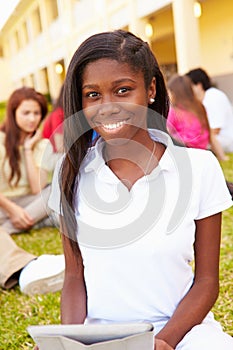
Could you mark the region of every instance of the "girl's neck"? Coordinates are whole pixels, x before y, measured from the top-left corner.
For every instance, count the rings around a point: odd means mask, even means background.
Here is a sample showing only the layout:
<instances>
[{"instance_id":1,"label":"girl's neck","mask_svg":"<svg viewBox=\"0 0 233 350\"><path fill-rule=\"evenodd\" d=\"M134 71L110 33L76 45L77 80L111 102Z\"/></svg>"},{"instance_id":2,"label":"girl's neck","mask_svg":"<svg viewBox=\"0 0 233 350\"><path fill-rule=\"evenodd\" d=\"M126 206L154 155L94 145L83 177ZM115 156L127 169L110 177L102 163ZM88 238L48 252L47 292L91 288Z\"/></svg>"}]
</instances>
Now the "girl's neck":
<instances>
[{"instance_id":1,"label":"girl's neck","mask_svg":"<svg viewBox=\"0 0 233 350\"><path fill-rule=\"evenodd\" d=\"M150 136L147 130L142 130L131 139L121 139L114 141L106 142L105 151L104 155L106 162L112 161L116 159L120 159L129 161L133 162L143 160L148 151L152 150L153 146L153 141Z\"/></svg>"},{"instance_id":2,"label":"girl's neck","mask_svg":"<svg viewBox=\"0 0 233 350\"><path fill-rule=\"evenodd\" d=\"M133 184L140 178L145 175L149 175L157 165L164 152L165 148L162 144L153 141L150 137L147 131L142 139L138 140L135 138L131 140L122 141L121 145L113 145L107 142L104 150L104 154L105 162L117 177L123 182L129 184L126 186L130 189Z\"/></svg>"},{"instance_id":3,"label":"girl's neck","mask_svg":"<svg viewBox=\"0 0 233 350\"><path fill-rule=\"evenodd\" d=\"M20 143L18 144L23 145L26 138L29 134L24 132L25 131L20 131Z\"/></svg>"}]
</instances>

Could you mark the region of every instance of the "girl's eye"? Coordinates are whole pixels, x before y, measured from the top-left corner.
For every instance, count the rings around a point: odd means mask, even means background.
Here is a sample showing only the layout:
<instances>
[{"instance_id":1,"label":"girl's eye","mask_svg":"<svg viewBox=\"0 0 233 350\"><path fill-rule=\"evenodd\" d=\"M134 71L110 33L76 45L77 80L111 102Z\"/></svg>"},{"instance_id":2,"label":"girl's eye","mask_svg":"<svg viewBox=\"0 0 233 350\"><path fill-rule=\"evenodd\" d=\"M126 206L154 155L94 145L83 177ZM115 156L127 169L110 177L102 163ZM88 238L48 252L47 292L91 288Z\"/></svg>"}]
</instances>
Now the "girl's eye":
<instances>
[{"instance_id":1,"label":"girl's eye","mask_svg":"<svg viewBox=\"0 0 233 350\"><path fill-rule=\"evenodd\" d=\"M120 88L117 90L118 95L119 94L125 94L126 93L131 89L124 87Z\"/></svg>"},{"instance_id":2,"label":"girl's eye","mask_svg":"<svg viewBox=\"0 0 233 350\"><path fill-rule=\"evenodd\" d=\"M99 93L92 91L94 92L88 92L86 95L87 97L94 98L99 96Z\"/></svg>"}]
</instances>

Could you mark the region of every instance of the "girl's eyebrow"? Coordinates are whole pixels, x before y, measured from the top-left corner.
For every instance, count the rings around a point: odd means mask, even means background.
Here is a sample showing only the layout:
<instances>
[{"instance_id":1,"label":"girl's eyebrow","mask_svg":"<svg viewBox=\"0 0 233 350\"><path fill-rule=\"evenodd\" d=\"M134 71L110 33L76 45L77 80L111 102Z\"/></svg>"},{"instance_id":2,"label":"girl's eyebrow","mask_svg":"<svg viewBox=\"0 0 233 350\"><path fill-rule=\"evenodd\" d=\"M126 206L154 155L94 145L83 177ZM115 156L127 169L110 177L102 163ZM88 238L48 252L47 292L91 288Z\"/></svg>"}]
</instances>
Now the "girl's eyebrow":
<instances>
[{"instance_id":1,"label":"girl's eyebrow","mask_svg":"<svg viewBox=\"0 0 233 350\"><path fill-rule=\"evenodd\" d=\"M85 88L89 89L93 89L98 88L98 85L94 84L87 84L83 86L82 85L82 90L86 89Z\"/></svg>"},{"instance_id":2,"label":"girl's eyebrow","mask_svg":"<svg viewBox=\"0 0 233 350\"><path fill-rule=\"evenodd\" d=\"M117 80L112 83L113 86L116 85L123 83L129 82L134 83L135 83L135 80L134 80L130 78L124 78ZM96 84L87 84L82 86L82 90L86 88L89 89L99 88L98 87L98 85Z\"/></svg>"}]
</instances>

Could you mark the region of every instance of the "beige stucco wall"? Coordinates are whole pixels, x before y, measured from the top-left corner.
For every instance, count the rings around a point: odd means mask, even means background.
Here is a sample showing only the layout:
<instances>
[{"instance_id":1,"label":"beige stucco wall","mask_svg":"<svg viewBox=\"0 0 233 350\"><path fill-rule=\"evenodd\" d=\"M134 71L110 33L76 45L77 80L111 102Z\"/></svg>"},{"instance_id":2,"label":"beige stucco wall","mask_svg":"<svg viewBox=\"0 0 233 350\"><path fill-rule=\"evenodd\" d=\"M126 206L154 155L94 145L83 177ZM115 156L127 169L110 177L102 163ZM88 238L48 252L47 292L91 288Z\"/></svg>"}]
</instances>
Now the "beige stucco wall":
<instances>
[{"instance_id":1,"label":"beige stucco wall","mask_svg":"<svg viewBox=\"0 0 233 350\"><path fill-rule=\"evenodd\" d=\"M9 65L4 59L0 58L0 74L1 78L0 87L0 102L6 100L8 96L8 92L11 91L11 82L10 80L11 74Z\"/></svg>"},{"instance_id":2,"label":"beige stucco wall","mask_svg":"<svg viewBox=\"0 0 233 350\"><path fill-rule=\"evenodd\" d=\"M171 6L167 6L167 7L157 13L153 17L152 23L154 28L154 33L151 39L152 49L155 54L157 59L160 64L168 64L176 62L176 54L174 34L174 25L173 21L172 8Z\"/></svg>"},{"instance_id":3,"label":"beige stucco wall","mask_svg":"<svg viewBox=\"0 0 233 350\"><path fill-rule=\"evenodd\" d=\"M200 19L200 30L201 34L200 38L201 48L201 57L202 65L208 70L211 75L222 75L230 73L233 73L233 1L227 0L209 0L202 3L203 13Z\"/></svg>"},{"instance_id":4,"label":"beige stucco wall","mask_svg":"<svg viewBox=\"0 0 233 350\"><path fill-rule=\"evenodd\" d=\"M59 76L55 71L55 63L63 61L66 69L71 57L78 46L86 37L100 31L121 28L130 30L149 42L158 59L159 63L169 69L177 66L179 72L184 73L186 69L191 68L196 65L200 65L207 69L210 75L217 78L223 88L233 98L233 88L229 78L233 73L233 22L232 18L233 12L233 1L227 0L209 0L201 1L202 7L202 16L197 20L193 18L192 8L194 0L120 0L116 1L110 0L83 0L79 1L73 0L57 0L59 15L55 21L50 21L51 16L49 4L50 0L21 0L20 4L0 35L0 48L5 56L0 58L0 75L5 79L0 88L0 101L5 100L14 88L26 84L34 84L35 88L45 93L49 90L53 98L57 96L64 76ZM15 32L19 32L19 41L25 42L24 23L26 23L29 31L29 43L18 51ZM41 15L42 31L39 35L35 35L35 31L38 25L33 12L39 4ZM145 36L145 25L148 21L153 27L153 35L150 39ZM196 26L188 25L192 21ZM174 17L174 8L176 12Z\"/></svg>"}]
</instances>

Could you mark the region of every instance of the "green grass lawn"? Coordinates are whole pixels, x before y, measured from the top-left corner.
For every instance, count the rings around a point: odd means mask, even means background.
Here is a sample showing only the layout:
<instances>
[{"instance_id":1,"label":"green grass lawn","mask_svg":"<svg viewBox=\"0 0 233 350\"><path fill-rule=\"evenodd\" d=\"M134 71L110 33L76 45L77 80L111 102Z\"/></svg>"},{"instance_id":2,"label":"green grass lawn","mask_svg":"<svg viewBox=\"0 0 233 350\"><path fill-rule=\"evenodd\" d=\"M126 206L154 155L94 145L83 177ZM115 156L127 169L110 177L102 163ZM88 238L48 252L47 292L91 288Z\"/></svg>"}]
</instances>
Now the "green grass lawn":
<instances>
[{"instance_id":1,"label":"green grass lawn","mask_svg":"<svg viewBox=\"0 0 233 350\"><path fill-rule=\"evenodd\" d=\"M15 287L14 289L7 291L0 289L0 350L12 349L33 349L34 343L28 334L26 329L28 325L47 324L56 324L60 323L60 312L59 308L60 300L60 292L30 297L20 293L19 287ZM233 293L233 286L232 282L233 278L233 207L223 213L223 222L220 271L220 280L221 286L219 298L213 309L216 317L222 324L224 330L233 336L233 311L232 307ZM57 229L49 228L31 231L30 233L12 236L19 245L37 255L45 253L50 253L59 254L62 252L61 239ZM230 160L221 165L228 180L233 181L233 154Z\"/></svg>"}]
</instances>

